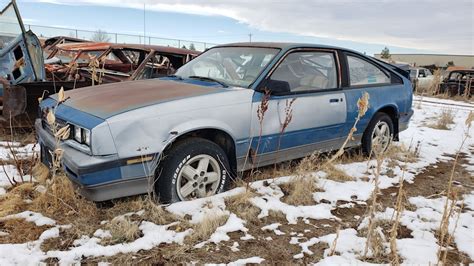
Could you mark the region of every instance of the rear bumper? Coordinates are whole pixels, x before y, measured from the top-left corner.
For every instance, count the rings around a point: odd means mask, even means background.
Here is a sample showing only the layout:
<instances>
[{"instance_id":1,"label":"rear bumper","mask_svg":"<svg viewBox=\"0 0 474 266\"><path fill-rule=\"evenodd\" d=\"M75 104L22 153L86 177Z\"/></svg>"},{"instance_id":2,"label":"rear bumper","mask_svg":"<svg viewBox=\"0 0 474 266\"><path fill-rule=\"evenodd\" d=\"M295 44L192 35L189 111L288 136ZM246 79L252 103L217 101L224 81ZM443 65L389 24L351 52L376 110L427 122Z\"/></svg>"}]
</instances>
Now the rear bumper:
<instances>
[{"instance_id":1,"label":"rear bumper","mask_svg":"<svg viewBox=\"0 0 474 266\"><path fill-rule=\"evenodd\" d=\"M103 201L123 197L146 193L148 190L148 176L154 173L146 173L145 169L150 169L152 162L127 164L127 159L121 159L117 155L101 156L93 156L77 150L64 143L59 144L63 150L63 155L61 161L65 173L82 195L88 199L94 201ZM35 121L35 126L41 150L41 161L50 168L51 166L51 158L50 151L55 149L55 140L51 134L42 127L41 120L39 119Z\"/></svg>"},{"instance_id":2,"label":"rear bumper","mask_svg":"<svg viewBox=\"0 0 474 266\"><path fill-rule=\"evenodd\" d=\"M398 131L401 132L409 128L409 122L414 113L414 111L412 108L409 112L405 113L401 113L399 119Z\"/></svg>"}]
</instances>

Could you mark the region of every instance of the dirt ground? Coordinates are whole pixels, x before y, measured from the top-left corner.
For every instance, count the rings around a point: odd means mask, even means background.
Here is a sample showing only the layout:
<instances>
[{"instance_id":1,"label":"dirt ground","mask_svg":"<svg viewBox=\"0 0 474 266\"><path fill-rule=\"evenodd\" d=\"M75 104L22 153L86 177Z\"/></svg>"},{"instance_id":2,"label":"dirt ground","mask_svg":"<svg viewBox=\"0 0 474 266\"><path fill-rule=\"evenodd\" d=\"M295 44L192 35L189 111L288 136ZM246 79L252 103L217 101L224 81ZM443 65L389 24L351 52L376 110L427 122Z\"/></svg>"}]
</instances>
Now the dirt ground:
<instances>
[{"instance_id":1,"label":"dirt ground","mask_svg":"<svg viewBox=\"0 0 474 266\"><path fill-rule=\"evenodd\" d=\"M297 263L306 264L322 259L324 250L328 248L327 244L319 243L309 248L314 254L298 260L293 259L293 256L301 251L300 246L289 244L292 238L304 233L303 240L322 236L336 232L338 227L342 229L351 228L357 229L368 210L368 205L357 205L351 208L338 208L332 211L332 214L341 219L342 223L332 220L311 220L307 223L300 219L296 225L289 225L285 217L280 213L273 213L256 223L251 223L246 225L249 230L249 234L256 237L256 239L244 241L240 241L240 237L244 237L244 233L230 233L231 240L218 245L210 244L200 249L196 249L191 246L165 245L146 251L141 251L135 254L122 254L111 257L101 257L85 260L84 263L97 263L103 261L115 263L135 263L170 264L195 262L200 263L221 263L234 261L243 257L258 256L265 259L264 264L290 264ZM439 197L444 194L452 166L452 162L440 162L426 168L424 172L417 175L413 183L404 183L406 198L415 196L434 197ZM471 191L474 186L474 177L465 170L462 164L467 162L465 157L473 155L464 154L455 172L455 183L460 195ZM379 210L395 206L398 188L393 187L381 190ZM456 246L452 246L453 250L448 253L448 265L474 263L467 255L456 250ZM260 227L274 223L282 223L278 229L285 235L277 235L272 231L263 231ZM399 238L409 238L411 231L404 226L400 226L398 233ZM234 242L239 242L238 251L234 253L231 249ZM387 260L382 260L375 263L391 263ZM409 203L405 208L410 209Z\"/></svg>"}]
</instances>

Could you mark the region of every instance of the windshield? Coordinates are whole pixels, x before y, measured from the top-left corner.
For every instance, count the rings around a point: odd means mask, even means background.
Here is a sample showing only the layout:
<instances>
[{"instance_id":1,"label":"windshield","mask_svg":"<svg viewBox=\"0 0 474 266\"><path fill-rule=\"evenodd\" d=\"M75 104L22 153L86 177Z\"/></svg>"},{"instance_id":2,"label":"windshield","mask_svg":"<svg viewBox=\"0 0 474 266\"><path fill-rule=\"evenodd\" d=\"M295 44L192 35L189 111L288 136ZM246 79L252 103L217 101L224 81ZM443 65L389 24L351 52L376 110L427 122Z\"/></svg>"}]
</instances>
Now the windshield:
<instances>
[{"instance_id":1,"label":"windshield","mask_svg":"<svg viewBox=\"0 0 474 266\"><path fill-rule=\"evenodd\" d=\"M215 80L230 86L244 87L248 87L253 83L263 70L279 51L279 49L250 47L222 47L211 49L186 64L177 71L176 75L182 78L193 78L201 77Z\"/></svg>"}]
</instances>

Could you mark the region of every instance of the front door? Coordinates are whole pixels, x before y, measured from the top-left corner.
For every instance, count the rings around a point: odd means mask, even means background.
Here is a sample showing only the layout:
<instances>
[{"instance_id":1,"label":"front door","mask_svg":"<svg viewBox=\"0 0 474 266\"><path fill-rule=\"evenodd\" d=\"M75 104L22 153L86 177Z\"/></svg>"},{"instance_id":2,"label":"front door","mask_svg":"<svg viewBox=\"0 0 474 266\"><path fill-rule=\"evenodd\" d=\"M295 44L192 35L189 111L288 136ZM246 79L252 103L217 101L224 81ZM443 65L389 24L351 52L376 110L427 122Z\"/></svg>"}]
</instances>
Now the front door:
<instances>
[{"instance_id":1,"label":"front door","mask_svg":"<svg viewBox=\"0 0 474 266\"><path fill-rule=\"evenodd\" d=\"M346 121L346 101L344 93L340 89L339 64L336 51L330 50L304 50L294 50L287 54L271 72L265 83L270 93L255 92L252 110L252 152L254 156L254 166L261 166L274 163L306 156L317 150L328 150L338 148L341 136L341 127ZM266 111L262 112L266 107Z\"/></svg>"}]
</instances>

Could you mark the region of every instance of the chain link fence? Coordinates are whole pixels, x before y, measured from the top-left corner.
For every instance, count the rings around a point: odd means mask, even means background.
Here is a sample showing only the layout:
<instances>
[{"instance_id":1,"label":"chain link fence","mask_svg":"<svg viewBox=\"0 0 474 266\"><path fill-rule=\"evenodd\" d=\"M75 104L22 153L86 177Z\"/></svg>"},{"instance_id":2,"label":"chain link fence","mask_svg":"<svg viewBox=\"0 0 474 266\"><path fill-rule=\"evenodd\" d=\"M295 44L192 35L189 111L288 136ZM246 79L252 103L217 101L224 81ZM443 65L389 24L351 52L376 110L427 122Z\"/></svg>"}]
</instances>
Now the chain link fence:
<instances>
[{"instance_id":1,"label":"chain link fence","mask_svg":"<svg viewBox=\"0 0 474 266\"><path fill-rule=\"evenodd\" d=\"M32 30L39 38L47 38L57 36L66 36L88 40L97 41L97 37L100 36L100 40L105 42L118 43L138 44L157 45L193 49L202 51L218 44L212 43L188 40L165 38L139 35L116 33L111 33L103 31L93 31L58 27L44 26L29 24L24 24L26 30ZM7 25L11 23L0 22L0 28L6 28L14 26L12 25ZM0 30L0 35L4 31Z\"/></svg>"}]
</instances>

